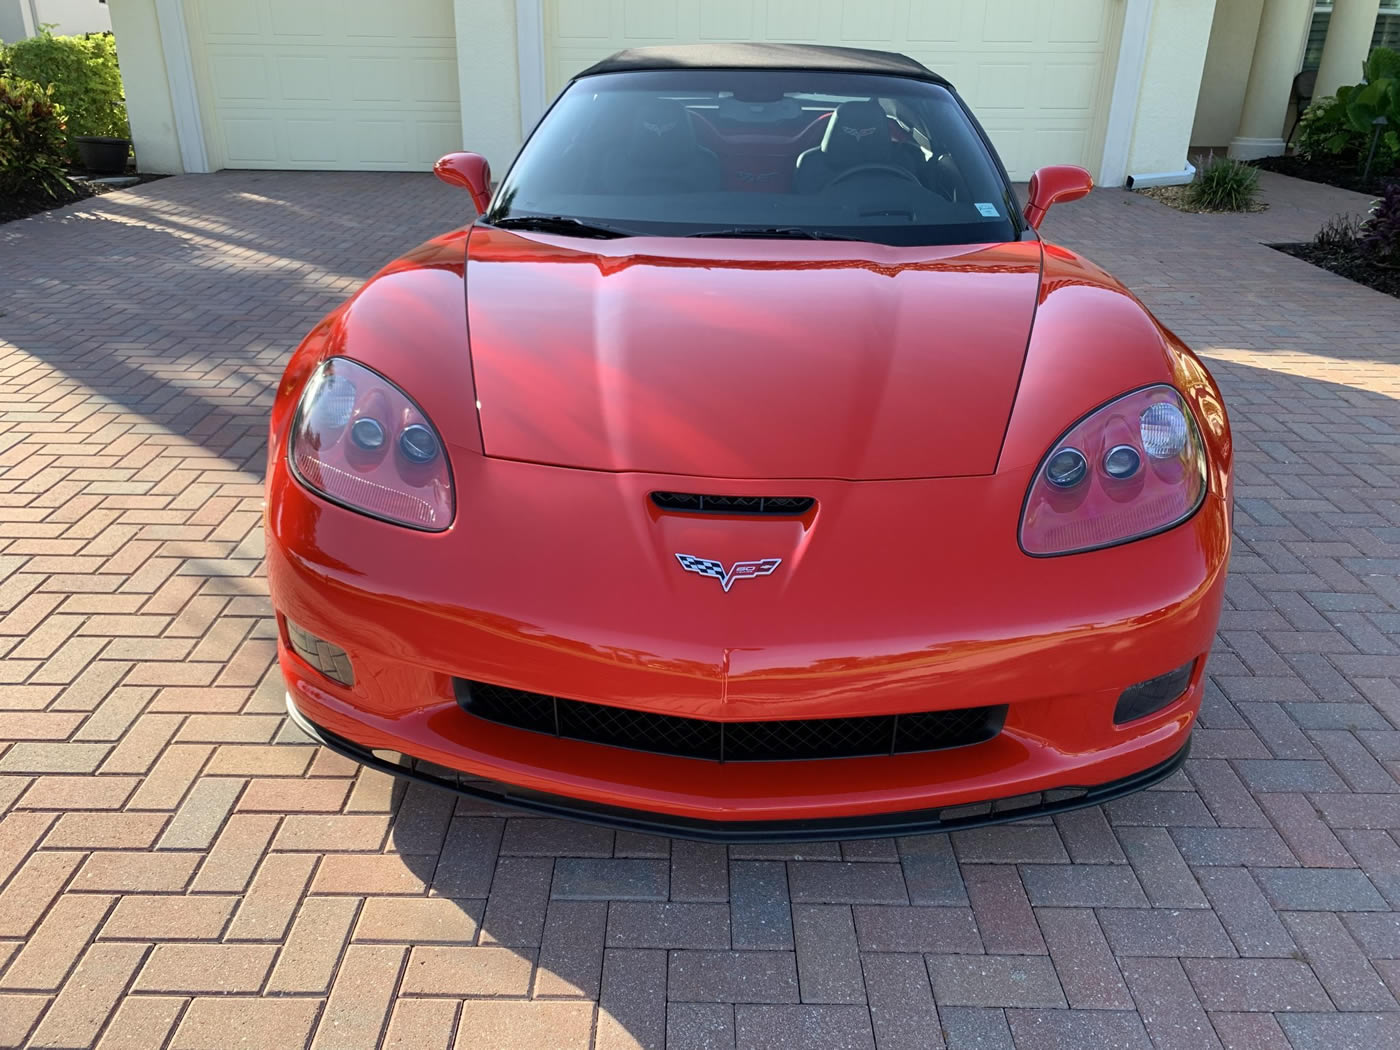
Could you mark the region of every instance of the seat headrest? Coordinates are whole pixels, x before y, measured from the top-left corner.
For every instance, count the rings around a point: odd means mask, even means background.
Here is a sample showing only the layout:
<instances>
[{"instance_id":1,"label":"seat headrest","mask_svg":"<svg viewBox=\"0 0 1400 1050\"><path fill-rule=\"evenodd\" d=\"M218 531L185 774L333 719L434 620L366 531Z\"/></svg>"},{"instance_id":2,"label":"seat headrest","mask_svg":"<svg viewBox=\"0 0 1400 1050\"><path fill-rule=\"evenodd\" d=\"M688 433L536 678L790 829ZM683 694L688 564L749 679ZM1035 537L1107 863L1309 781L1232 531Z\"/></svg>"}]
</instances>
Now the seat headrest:
<instances>
[{"instance_id":1,"label":"seat headrest","mask_svg":"<svg viewBox=\"0 0 1400 1050\"><path fill-rule=\"evenodd\" d=\"M837 107L829 121L820 150L831 159L848 163L880 163L893 153L893 143L890 135L888 119L882 107L874 100L844 102Z\"/></svg>"},{"instance_id":2,"label":"seat headrest","mask_svg":"<svg viewBox=\"0 0 1400 1050\"><path fill-rule=\"evenodd\" d=\"M688 112L682 104L672 99L650 98L643 103L634 111L628 151L637 159L652 164L683 164L691 162L697 145L694 129Z\"/></svg>"}]
</instances>

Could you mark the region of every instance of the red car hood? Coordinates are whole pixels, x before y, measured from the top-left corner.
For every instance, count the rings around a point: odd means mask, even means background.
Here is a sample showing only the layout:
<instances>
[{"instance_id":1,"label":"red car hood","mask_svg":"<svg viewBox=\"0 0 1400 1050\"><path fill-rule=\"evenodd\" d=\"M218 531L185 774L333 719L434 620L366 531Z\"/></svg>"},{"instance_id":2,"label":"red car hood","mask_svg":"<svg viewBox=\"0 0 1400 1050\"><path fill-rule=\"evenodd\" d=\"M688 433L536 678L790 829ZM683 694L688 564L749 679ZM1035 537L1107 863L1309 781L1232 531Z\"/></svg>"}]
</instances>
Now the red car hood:
<instances>
[{"instance_id":1,"label":"red car hood","mask_svg":"<svg viewBox=\"0 0 1400 1050\"><path fill-rule=\"evenodd\" d=\"M1041 259L1039 243L906 248L847 242L635 238L591 242L474 228L467 247L468 326L484 447L487 456L592 469L732 477L881 479L990 474L994 471L1015 396L1036 304Z\"/></svg>"}]
</instances>

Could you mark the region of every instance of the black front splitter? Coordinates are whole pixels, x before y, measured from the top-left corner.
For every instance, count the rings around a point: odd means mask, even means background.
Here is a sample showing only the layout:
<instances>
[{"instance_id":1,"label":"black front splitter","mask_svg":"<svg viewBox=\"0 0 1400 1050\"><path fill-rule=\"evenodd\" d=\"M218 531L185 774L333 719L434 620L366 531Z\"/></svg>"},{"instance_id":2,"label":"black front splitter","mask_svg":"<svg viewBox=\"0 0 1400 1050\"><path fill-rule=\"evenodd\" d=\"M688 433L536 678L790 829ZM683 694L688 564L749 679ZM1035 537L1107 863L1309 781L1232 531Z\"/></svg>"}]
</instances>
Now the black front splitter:
<instances>
[{"instance_id":1,"label":"black front splitter","mask_svg":"<svg viewBox=\"0 0 1400 1050\"><path fill-rule=\"evenodd\" d=\"M887 837L950 831L1049 815L1101 804L1143 790L1173 774L1186 761L1190 740L1173 756L1150 768L1115 781L1086 787L1067 787L975 804L859 816L786 821L709 821L623 807L610 806L476 778L406 755L397 763L315 724L296 708L288 694L287 709L294 722L316 742L363 765L398 777L430 784L486 802L543 815L579 820L621 830L727 844L789 842Z\"/></svg>"}]
</instances>

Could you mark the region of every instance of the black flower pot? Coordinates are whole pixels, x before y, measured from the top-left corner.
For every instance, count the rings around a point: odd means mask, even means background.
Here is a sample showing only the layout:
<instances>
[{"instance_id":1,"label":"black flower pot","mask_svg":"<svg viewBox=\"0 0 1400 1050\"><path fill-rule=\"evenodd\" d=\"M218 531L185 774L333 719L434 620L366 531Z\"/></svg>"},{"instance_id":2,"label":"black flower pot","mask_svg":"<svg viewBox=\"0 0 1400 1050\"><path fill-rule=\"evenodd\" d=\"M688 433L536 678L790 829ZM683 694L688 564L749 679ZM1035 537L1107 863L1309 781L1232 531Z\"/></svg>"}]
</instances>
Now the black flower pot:
<instances>
[{"instance_id":1,"label":"black flower pot","mask_svg":"<svg viewBox=\"0 0 1400 1050\"><path fill-rule=\"evenodd\" d=\"M93 175L119 175L125 172L131 145L130 139L93 136L79 136L74 139L82 165Z\"/></svg>"}]
</instances>

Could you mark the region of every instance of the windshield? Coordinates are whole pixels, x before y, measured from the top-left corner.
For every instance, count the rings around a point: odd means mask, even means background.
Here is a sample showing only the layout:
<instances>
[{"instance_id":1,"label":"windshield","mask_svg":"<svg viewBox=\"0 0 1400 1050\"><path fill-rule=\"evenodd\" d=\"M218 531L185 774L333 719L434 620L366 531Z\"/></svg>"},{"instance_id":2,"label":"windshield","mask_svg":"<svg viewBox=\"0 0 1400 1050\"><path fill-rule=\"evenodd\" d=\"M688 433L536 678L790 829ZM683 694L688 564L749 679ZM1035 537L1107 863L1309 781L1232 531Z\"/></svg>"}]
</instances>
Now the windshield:
<instances>
[{"instance_id":1,"label":"windshield","mask_svg":"<svg viewBox=\"0 0 1400 1050\"><path fill-rule=\"evenodd\" d=\"M783 236L862 240L895 245L974 244L1016 239L1009 187L974 125L952 93L937 84L900 77L827 72L681 69L588 76L572 82L532 135L500 188L485 219L491 223L587 236Z\"/></svg>"}]
</instances>

